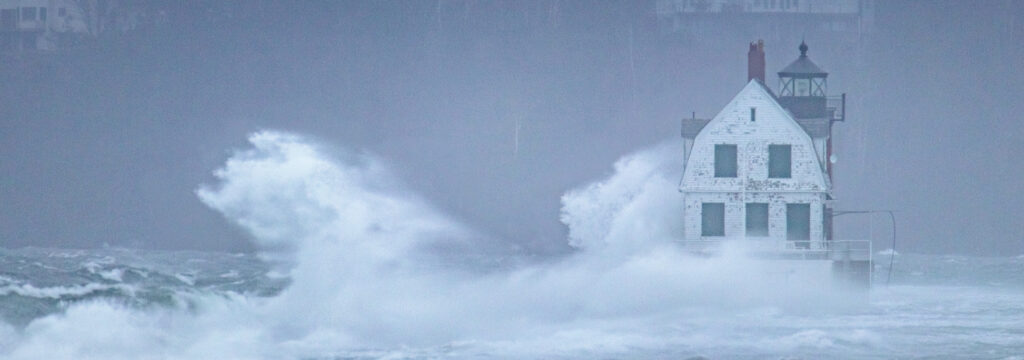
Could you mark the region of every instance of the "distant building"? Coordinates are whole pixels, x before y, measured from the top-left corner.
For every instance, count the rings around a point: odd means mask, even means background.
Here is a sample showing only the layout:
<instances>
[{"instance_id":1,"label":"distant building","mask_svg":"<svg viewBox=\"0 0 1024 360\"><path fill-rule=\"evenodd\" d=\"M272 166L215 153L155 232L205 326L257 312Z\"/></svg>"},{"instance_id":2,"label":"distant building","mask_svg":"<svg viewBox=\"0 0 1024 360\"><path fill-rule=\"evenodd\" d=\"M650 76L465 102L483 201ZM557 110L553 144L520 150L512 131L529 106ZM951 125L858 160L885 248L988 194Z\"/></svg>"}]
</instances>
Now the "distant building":
<instances>
[{"instance_id":1,"label":"distant building","mask_svg":"<svg viewBox=\"0 0 1024 360\"><path fill-rule=\"evenodd\" d=\"M847 35L852 39L859 39L862 34L871 32L874 25L874 0L657 0L656 13L660 27L664 33L678 34L682 38L697 41L715 34L717 38L730 34L748 39L752 36L764 37L773 40L789 40L786 35L819 34Z\"/></svg>"},{"instance_id":2,"label":"distant building","mask_svg":"<svg viewBox=\"0 0 1024 360\"><path fill-rule=\"evenodd\" d=\"M20 51L29 50L52 51L61 47L61 41L71 34L88 32L85 14L75 1L67 0L0 0L0 50L7 51Z\"/></svg>"},{"instance_id":3,"label":"distant building","mask_svg":"<svg viewBox=\"0 0 1024 360\"><path fill-rule=\"evenodd\" d=\"M717 116L710 120L688 119L683 120L684 156L685 167L679 190L684 194L684 240L694 242L733 239L753 240L777 249L825 249L831 237L831 193L832 189L831 134L833 121L844 121L843 105L846 95L829 99L827 91L827 74L807 57L808 46L800 44L800 57L779 72L779 86L777 95L766 86L763 43L751 44L748 56L748 83Z\"/></svg>"}]
</instances>

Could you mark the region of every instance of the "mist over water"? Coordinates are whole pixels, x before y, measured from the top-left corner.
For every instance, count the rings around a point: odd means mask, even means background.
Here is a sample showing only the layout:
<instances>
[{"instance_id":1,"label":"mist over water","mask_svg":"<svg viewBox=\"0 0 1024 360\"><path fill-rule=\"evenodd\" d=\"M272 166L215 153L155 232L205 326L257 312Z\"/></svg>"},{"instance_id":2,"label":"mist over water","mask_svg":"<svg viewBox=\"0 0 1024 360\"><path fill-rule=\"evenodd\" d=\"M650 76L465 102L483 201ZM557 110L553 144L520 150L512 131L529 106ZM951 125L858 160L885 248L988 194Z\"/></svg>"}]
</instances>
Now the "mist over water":
<instances>
[{"instance_id":1,"label":"mist over water","mask_svg":"<svg viewBox=\"0 0 1024 360\"><path fill-rule=\"evenodd\" d=\"M578 250L565 258L541 262L524 259L511 247L503 247L453 218L444 215L404 188L382 159L320 144L299 135L263 130L249 136L250 148L236 151L215 174L217 182L198 188L198 198L249 233L271 269L267 276L288 278L283 290L269 296L198 289L175 294L170 304L143 307L100 298L69 305L63 312L36 319L21 329L6 326L3 356L11 358L63 357L68 358L326 358L356 354L368 356L539 357L677 351L688 353L723 336L695 326L721 326L722 315L823 314L856 310L864 301L831 286L826 272L802 277L784 273L777 263L747 258L741 248L730 249L721 257L696 258L677 250L670 241L680 226L676 220L674 145L663 144L623 157L609 177L564 194L561 219L569 228L569 243ZM774 352L776 343L746 344L749 353ZM495 262L464 261L484 256Z\"/></svg>"},{"instance_id":2,"label":"mist over water","mask_svg":"<svg viewBox=\"0 0 1024 360\"><path fill-rule=\"evenodd\" d=\"M686 1L634 1L236 2L141 1L70 1L94 10L107 31L72 40L56 51L0 51L0 311L0 359L395 359L476 358L579 359L1024 359L1024 231L1017 208L1024 190L1020 163L1024 77L1018 63L1024 56L1024 1L858 1L858 23L836 23L812 14L770 14L748 13L709 17L663 12ZM681 252L675 242L684 226L678 185L682 154L678 133L680 117L709 118L745 84L747 43L765 39L768 85L777 90L776 71L795 59L804 40L815 63L828 72L829 95L848 94L844 122L835 124L835 210L896 209L896 219L867 214L838 217L835 238L872 240L876 253L874 286L868 291L841 288L818 265L759 260L734 242L713 258ZM40 4L9 2L18 18ZM49 1L49 21L60 19L61 1ZM899 254L886 249L898 221ZM4 30L8 40L30 34Z\"/></svg>"}]
</instances>

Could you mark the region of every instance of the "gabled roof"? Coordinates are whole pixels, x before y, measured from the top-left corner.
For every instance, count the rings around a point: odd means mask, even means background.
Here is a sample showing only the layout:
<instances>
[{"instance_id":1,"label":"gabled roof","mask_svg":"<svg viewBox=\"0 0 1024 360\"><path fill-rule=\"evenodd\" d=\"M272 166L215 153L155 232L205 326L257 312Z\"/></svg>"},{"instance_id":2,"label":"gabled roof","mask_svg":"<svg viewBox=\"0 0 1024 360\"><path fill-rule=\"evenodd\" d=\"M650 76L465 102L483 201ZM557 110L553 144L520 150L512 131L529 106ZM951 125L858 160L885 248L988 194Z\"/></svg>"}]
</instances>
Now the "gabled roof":
<instances>
[{"instance_id":1,"label":"gabled roof","mask_svg":"<svg viewBox=\"0 0 1024 360\"><path fill-rule=\"evenodd\" d=\"M764 97L767 103L789 124L803 134L807 136L807 140L811 141L810 137L799 123L795 120L790 111L780 104L776 96L766 85L755 79L751 79L745 86L709 123L714 122L722 117L733 107L738 106L740 102L746 101L753 93Z\"/></svg>"},{"instance_id":2,"label":"gabled roof","mask_svg":"<svg viewBox=\"0 0 1024 360\"><path fill-rule=\"evenodd\" d=\"M783 128L787 128L805 144L815 151L812 139L805 130L792 116L789 111L781 106L772 92L765 86L754 78L709 122L701 129L694 139L695 143L694 152L688 160L693 162L699 151L707 152L707 148L702 150L696 147L701 144L709 144L711 137L724 136L711 134L710 132L724 133L728 136L748 136L746 132L736 126L745 126L735 121L748 118L750 107L760 108L757 112L758 124L774 123L778 124ZM688 163L684 170L683 180L680 185L680 191L700 191L705 185L686 181L688 179L695 179L696 173L690 174L696 169ZM828 192L831 187L828 179L819 163L815 172L809 179L821 191ZM818 162L818 156L812 155L813 159ZM750 120L743 120L744 125ZM786 191L784 188L777 191Z\"/></svg>"}]
</instances>

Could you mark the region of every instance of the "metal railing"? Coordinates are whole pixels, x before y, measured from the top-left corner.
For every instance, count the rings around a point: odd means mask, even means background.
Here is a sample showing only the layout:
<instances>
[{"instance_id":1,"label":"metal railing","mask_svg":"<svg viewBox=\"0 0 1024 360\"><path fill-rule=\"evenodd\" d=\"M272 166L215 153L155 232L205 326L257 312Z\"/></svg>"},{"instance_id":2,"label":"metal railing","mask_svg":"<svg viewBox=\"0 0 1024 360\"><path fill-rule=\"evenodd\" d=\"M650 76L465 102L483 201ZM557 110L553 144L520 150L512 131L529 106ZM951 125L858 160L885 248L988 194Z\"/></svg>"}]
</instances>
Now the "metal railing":
<instances>
[{"instance_id":1,"label":"metal railing","mask_svg":"<svg viewBox=\"0 0 1024 360\"><path fill-rule=\"evenodd\" d=\"M840 260L855 261L871 261L873 252L871 240L838 240L816 241L791 241L747 239L743 240L682 240L678 241L686 250L703 254L713 254L722 250L727 245L734 245L743 251L759 254L774 255L786 255L791 258Z\"/></svg>"},{"instance_id":2,"label":"metal railing","mask_svg":"<svg viewBox=\"0 0 1024 360\"><path fill-rule=\"evenodd\" d=\"M826 102L826 108L831 115L831 121L845 121L845 112L846 94L844 93L838 96L831 96L827 97Z\"/></svg>"},{"instance_id":3,"label":"metal railing","mask_svg":"<svg viewBox=\"0 0 1024 360\"><path fill-rule=\"evenodd\" d=\"M832 260L839 261L868 261L870 265L873 260L873 248L871 240L834 240L827 242L829 255Z\"/></svg>"}]
</instances>

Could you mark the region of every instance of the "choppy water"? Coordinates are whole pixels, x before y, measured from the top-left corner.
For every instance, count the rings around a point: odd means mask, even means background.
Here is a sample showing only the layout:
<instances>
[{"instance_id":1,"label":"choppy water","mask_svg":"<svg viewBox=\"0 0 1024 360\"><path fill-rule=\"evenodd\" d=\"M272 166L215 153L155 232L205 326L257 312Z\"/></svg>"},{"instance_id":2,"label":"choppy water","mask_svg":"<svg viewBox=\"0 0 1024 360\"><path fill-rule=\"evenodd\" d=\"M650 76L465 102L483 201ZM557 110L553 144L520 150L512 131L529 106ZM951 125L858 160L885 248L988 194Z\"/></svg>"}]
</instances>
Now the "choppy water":
<instances>
[{"instance_id":1,"label":"choppy water","mask_svg":"<svg viewBox=\"0 0 1024 360\"><path fill-rule=\"evenodd\" d=\"M251 148L238 151L215 174L219 183L199 188L199 200L248 232L260 255L128 250L0 249L0 359L475 359L767 359L948 359L1024 359L1024 258L897 255L892 285L884 286L887 258L879 257L874 288L866 291L838 287L826 274L781 274L778 263L744 256L742 250L726 248L721 257L691 257L672 243L681 209L675 189L678 148L660 146L622 158L610 177L564 194L562 219L569 229L568 243L578 250L562 258L539 261L501 247L402 188L379 158L334 152L296 135L262 131L250 137Z\"/></svg>"},{"instance_id":2,"label":"choppy water","mask_svg":"<svg viewBox=\"0 0 1024 360\"><path fill-rule=\"evenodd\" d=\"M907 358L1020 359L1024 353L1024 257L990 257L899 255L896 262L892 285L884 286L887 264L878 264L874 288L864 294L862 307L844 304L834 309L816 307L808 311L784 306L708 307L686 305L654 315L567 320L564 329L538 328L536 337L525 333L509 339L465 339L420 347L364 348L344 346L321 354L326 358L505 358L528 357L557 358L646 358L659 359L695 357L718 358ZM177 252L116 249L82 250L28 248L0 250L0 317L18 333L33 321L50 316L60 321L60 314L70 307L89 302L111 303L144 313L166 310L185 313L206 311L196 297L215 296L231 301L234 297L272 298L290 283L254 255L199 252ZM140 348L141 354L116 354L126 358L155 356Z\"/></svg>"},{"instance_id":3,"label":"choppy water","mask_svg":"<svg viewBox=\"0 0 1024 360\"><path fill-rule=\"evenodd\" d=\"M112 301L141 309L187 305L189 295L204 294L236 294L246 296L273 296L287 284L287 278L273 276L264 262L252 255L186 251L171 252L122 249L77 250L69 249L24 248L20 249L0 249L0 318L9 324L23 326L34 319L59 312L73 304L91 300Z\"/></svg>"}]
</instances>

